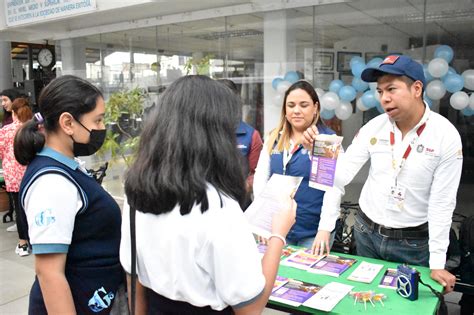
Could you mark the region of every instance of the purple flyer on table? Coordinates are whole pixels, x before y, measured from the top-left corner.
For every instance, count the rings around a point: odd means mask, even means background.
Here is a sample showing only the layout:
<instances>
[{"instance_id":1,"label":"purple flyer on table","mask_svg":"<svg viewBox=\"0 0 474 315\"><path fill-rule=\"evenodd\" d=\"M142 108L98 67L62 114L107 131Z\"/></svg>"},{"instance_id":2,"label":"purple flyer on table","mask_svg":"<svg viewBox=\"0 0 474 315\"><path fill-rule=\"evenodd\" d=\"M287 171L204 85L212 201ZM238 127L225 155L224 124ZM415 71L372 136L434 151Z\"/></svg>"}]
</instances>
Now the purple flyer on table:
<instances>
[{"instance_id":1,"label":"purple flyer on table","mask_svg":"<svg viewBox=\"0 0 474 315\"><path fill-rule=\"evenodd\" d=\"M321 289L321 286L304 282L293 280L289 280L288 282L278 289L273 292L270 297L271 300L283 303L294 306L299 306L315 294Z\"/></svg>"}]
</instances>

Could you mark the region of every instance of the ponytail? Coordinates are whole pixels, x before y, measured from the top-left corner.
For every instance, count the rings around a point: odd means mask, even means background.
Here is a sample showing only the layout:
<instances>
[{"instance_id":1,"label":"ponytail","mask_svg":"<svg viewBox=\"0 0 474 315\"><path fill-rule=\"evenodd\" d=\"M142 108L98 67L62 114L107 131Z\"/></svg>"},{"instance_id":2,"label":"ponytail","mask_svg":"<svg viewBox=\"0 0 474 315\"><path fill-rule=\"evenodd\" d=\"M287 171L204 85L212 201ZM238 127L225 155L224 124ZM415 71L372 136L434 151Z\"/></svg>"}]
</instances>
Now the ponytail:
<instances>
[{"instance_id":1,"label":"ponytail","mask_svg":"<svg viewBox=\"0 0 474 315\"><path fill-rule=\"evenodd\" d=\"M42 150L44 146L45 142L45 137L43 133L39 129L41 124L38 120L36 114L35 117L27 122L23 124L16 134L14 140L14 152L15 158L19 163L23 165L27 165L35 158L36 154Z\"/></svg>"}]
</instances>

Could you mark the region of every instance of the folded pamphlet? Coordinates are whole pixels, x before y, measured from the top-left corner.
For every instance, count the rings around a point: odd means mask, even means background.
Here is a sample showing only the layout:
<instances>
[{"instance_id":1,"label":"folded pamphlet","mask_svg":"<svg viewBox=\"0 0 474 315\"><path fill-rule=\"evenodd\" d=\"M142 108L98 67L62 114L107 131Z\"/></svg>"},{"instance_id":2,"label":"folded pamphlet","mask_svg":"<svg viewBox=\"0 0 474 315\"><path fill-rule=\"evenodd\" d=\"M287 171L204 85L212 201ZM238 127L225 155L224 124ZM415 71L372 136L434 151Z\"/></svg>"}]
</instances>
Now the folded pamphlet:
<instances>
[{"instance_id":1,"label":"folded pamphlet","mask_svg":"<svg viewBox=\"0 0 474 315\"><path fill-rule=\"evenodd\" d=\"M379 272L384 266L381 264L375 264L364 261L362 261L357 267L347 278L349 280L366 283L371 283L377 275Z\"/></svg>"},{"instance_id":2,"label":"folded pamphlet","mask_svg":"<svg viewBox=\"0 0 474 315\"><path fill-rule=\"evenodd\" d=\"M310 187L325 191L333 187L337 161L341 149L341 145L343 137L335 135L318 134L314 142L311 157L311 169L309 181L309 185Z\"/></svg>"}]
</instances>

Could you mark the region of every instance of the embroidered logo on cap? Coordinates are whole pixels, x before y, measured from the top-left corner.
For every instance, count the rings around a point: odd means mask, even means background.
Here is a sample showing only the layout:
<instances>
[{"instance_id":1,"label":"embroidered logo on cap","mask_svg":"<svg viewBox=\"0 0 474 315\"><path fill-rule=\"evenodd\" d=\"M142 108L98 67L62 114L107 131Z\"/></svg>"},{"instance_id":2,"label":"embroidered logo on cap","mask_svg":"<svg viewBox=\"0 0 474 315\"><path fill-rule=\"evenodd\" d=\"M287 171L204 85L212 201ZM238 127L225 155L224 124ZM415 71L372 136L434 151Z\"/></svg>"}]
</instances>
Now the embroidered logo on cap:
<instances>
[{"instance_id":1,"label":"embroidered logo on cap","mask_svg":"<svg viewBox=\"0 0 474 315\"><path fill-rule=\"evenodd\" d=\"M387 56L382 63L383 64L394 64L399 58L399 56L397 55L389 55L391 56Z\"/></svg>"}]
</instances>

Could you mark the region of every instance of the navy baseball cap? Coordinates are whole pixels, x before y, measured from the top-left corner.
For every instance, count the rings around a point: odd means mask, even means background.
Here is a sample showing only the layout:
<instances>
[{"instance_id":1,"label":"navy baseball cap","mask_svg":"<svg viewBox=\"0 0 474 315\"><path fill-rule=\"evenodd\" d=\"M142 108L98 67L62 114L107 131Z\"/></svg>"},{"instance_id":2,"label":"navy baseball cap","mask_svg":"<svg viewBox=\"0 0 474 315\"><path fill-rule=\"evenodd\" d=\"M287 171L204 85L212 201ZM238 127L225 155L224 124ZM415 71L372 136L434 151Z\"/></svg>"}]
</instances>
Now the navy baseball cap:
<instances>
[{"instance_id":1,"label":"navy baseball cap","mask_svg":"<svg viewBox=\"0 0 474 315\"><path fill-rule=\"evenodd\" d=\"M367 68L362 72L361 77L363 81L370 82L376 82L379 77L385 74L390 74L395 75L406 76L410 78L415 81L421 81L423 84L423 88L426 88L426 82L422 65L411 58L411 57L403 55L388 55L378 67L372 68Z\"/></svg>"}]
</instances>

